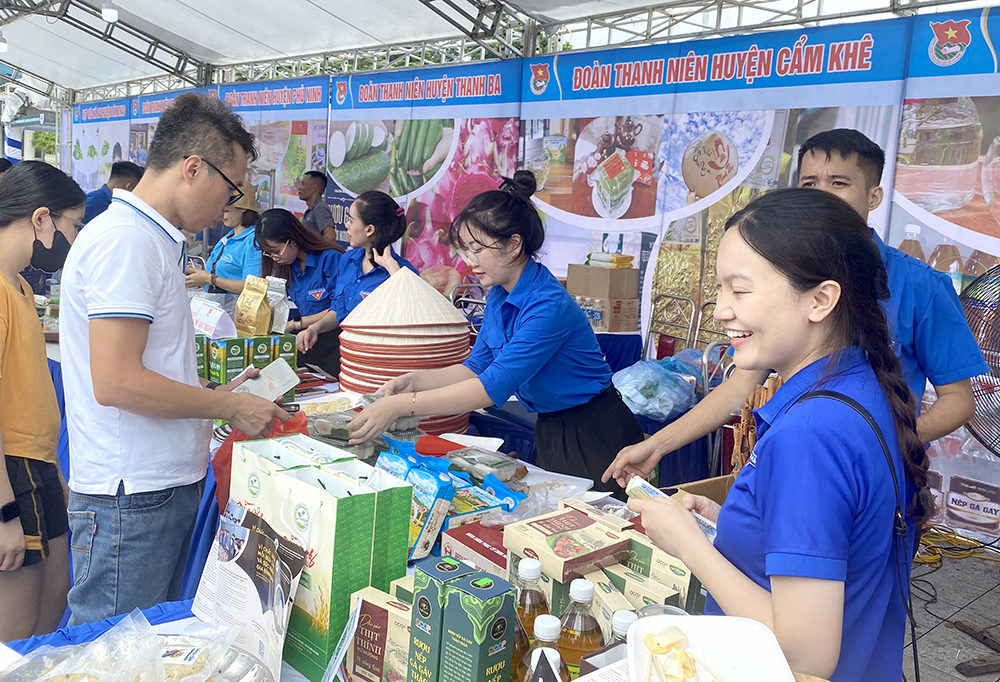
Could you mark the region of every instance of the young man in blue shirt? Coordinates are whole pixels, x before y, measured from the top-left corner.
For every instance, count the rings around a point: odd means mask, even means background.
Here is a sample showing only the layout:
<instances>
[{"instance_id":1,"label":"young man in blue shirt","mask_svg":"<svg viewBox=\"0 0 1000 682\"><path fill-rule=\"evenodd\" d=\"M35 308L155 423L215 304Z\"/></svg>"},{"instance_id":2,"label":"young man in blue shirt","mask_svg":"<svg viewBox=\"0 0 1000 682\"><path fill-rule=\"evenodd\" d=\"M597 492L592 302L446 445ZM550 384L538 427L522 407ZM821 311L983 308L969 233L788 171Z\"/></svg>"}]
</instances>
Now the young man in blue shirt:
<instances>
[{"instance_id":1,"label":"young man in blue shirt","mask_svg":"<svg viewBox=\"0 0 1000 682\"><path fill-rule=\"evenodd\" d=\"M110 206L112 199L112 193L114 189L122 189L126 191L132 191L141 179L145 170L136 164L128 161L118 161L113 164L108 181L100 188L87 194L84 224L90 222L93 218L102 213Z\"/></svg>"},{"instance_id":2,"label":"young man in blue shirt","mask_svg":"<svg viewBox=\"0 0 1000 682\"><path fill-rule=\"evenodd\" d=\"M896 352L902 366L903 377L915 395L918 412L917 431L922 442L936 440L965 424L976 411L970 378L990 371L967 323L954 289L945 275L887 245L872 231L887 271L891 297L885 305ZM880 182L885 159L882 149L857 130L839 129L816 134L801 146L799 156L799 186L819 189L840 196L865 218L882 203L884 195ZM665 455L717 429L730 420L733 404L744 399L768 376L766 371L735 370L730 378L706 396L695 408L644 442L622 450L604 477L615 477L623 487L633 474L646 475ZM920 414L920 403L927 379L935 388L938 398L933 406Z\"/></svg>"}]
</instances>

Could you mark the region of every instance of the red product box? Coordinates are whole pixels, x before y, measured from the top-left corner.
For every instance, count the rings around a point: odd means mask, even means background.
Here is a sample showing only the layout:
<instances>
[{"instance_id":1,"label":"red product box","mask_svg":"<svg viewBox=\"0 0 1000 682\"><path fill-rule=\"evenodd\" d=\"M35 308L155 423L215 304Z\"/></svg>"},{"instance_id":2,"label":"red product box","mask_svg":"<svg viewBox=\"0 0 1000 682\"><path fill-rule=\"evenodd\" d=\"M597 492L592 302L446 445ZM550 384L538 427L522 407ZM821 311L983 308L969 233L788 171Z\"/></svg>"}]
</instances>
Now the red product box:
<instances>
[{"instance_id":1,"label":"red product box","mask_svg":"<svg viewBox=\"0 0 1000 682\"><path fill-rule=\"evenodd\" d=\"M649 152L638 150L627 151L625 156L636 172L636 180L633 182L651 187L653 180L653 157Z\"/></svg>"},{"instance_id":2,"label":"red product box","mask_svg":"<svg viewBox=\"0 0 1000 682\"><path fill-rule=\"evenodd\" d=\"M478 569L505 579L507 575L507 555L503 543L503 527L484 527L480 521L460 526L444 532L441 537L441 556L452 557L460 561L464 560L471 561Z\"/></svg>"}]
</instances>

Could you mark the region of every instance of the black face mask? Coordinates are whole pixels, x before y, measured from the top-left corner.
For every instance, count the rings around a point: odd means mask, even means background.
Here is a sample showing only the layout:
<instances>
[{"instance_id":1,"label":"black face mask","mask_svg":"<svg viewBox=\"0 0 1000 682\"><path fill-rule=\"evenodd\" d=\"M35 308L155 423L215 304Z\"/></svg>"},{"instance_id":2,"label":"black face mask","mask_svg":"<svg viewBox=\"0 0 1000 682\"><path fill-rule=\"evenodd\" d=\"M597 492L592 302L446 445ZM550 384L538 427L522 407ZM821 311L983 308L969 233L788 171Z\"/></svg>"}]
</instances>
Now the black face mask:
<instances>
[{"instance_id":1,"label":"black face mask","mask_svg":"<svg viewBox=\"0 0 1000 682\"><path fill-rule=\"evenodd\" d=\"M36 269L52 274L62 268L69 252L71 245L62 232L57 229L54 234L52 246L48 249L35 237L30 265Z\"/></svg>"}]
</instances>

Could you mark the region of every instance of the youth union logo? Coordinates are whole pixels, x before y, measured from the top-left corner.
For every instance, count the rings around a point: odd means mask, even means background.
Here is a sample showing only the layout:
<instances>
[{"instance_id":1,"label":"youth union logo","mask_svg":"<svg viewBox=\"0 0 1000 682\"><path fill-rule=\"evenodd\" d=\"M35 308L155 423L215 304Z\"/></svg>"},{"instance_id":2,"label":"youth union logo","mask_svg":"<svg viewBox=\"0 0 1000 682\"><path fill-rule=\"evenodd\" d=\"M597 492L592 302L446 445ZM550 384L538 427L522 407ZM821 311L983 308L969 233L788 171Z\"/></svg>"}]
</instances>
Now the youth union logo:
<instances>
[{"instance_id":1,"label":"youth union logo","mask_svg":"<svg viewBox=\"0 0 1000 682\"><path fill-rule=\"evenodd\" d=\"M345 103L347 96L347 85L348 85L346 81L341 81L337 83L337 87L336 100L338 105L342 105Z\"/></svg>"},{"instance_id":2,"label":"youth union logo","mask_svg":"<svg viewBox=\"0 0 1000 682\"><path fill-rule=\"evenodd\" d=\"M533 94L538 96L544 93L550 80L549 63L547 63L529 65L532 70L532 77L530 83L530 88Z\"/></svg>"},{"instance_id":3,"label":"youth union logo","mask_svg":"<svg viewBox=\"0 0 1000 682\"><path fill-rule=\"evenodd\" d=\"M933 63L939 66L950 66L956 63L961 59L971 42L971 34L968 28L971 20L963 20L957 21L950 20L943 22L929 22L934 34L929 46L929 57Z\"/></svg>"}]
</instances>

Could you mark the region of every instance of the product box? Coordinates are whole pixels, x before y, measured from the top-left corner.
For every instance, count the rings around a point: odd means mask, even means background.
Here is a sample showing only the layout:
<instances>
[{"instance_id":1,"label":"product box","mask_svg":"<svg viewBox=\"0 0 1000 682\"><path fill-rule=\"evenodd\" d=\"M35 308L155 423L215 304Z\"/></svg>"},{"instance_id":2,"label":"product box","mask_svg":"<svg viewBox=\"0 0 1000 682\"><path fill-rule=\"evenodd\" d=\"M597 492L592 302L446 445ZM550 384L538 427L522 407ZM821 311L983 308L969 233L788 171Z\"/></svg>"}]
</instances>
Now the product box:
<instances>
[{"instance_id":1,"label":"product box","mask_svg":"<svg viewBox=\"0 0 1000 682\"><path fill-rule=\"evenodd\" d=\"M600 306L601 312L600 324L596 327L594 331L605 332L626 332L637 331L639 327L639 317L641 306L639 299L623 299L596 299L592 302L592 306Z\"/></svg>"},{"instance_id":2,"label":"product box","mask_svg":"<svg viewBox=\"0 0 1000 682\"><path fill-rule=\"evenodd\" d=\"M391 581L389 590L389 594L394 598L405 603L412 605L413 601L414 583L414 575L407 575Z\"/></svg>"},{"instance_id":3,"label":"product box","mask_svg":"<svg viewBox=\"0 0 1000 682\"><path fill-rule=\"evenodd\" d=\"M619 563L627 558L630 542L619 533L579 511L567 508L508 525L504 529L504 547L520 557L538 559L541 563L543 573L563 583L605 565Z\"/></svg>"},{"instance_id":4,"label":"product box","mask_svg":"<svg viewBox=\"0 0 1000 682\"><path fill-rule=\"evenodd\" d=\"M638 264L640 282L645 281L645 273L652 256L658 235L650 232L614 232L610 233L596 232L591 232L589 240L590 253L600 252L614 254L633 255L633 263Z\"/></svg>"},{"instance_id":5,"label":"product box","mask_svg":"<svg viewBox=\"0 0 1000 682\"><path fill-rule=\"evenodd\" d=\"M351 608L352 612L360 600L361 604L357 628L347 651L345 663L347 673L353 682L383 682L387 680L405 680L412 614L410 606L373 587L368 587L351 594Z\"/></svg>"},{"instance_id":6,"label":"product box","mask_svg":"<svg viewBox=\"0 0 1000 682\"><path fill-rule=\"evenodd\" d=\"M502 501L483 489L471 485L460 488L455 484L455 492L448 515L443 525L444 529L448 530L481 520L490 510L502 508Z\"/></svg>"},{"instance_id":7,"label":"product box","mask_svg":"<svg viewBox=\"0 0 1000 682\"><path fill-rule=\"evenodd\" d=\"M597 570L582 577L594 584L594 599L591 611L601 625L605 643L609 643L613 634L612 627L613 614L618 610L634 611L635 607L606 575L602 570Z\"/></svg>"},{"instance_id":8,"label":"product box","mask_svg":"<svg viewBox=\"0 0 1000 682\"><path fill-rule=\"evenodd\" d=\"M272 359L284 358L294 370L298 370L297 361L297 348L296 335L271 335L272 345Z\"/></svg>"},{"instance_id":9,"label":"product box","mask_svg":"<svg viewBox=\"0 0 1000 682\"><path fill-rule=\"evenodd\" d=\"M270 364L273 359L273 355L272 340L270 336L259 336L255 337L247 337L248 351L248 365L251 364L258 369L262 369Z\"/></svg>"},{"instance_id":10,"label":"product box","mask_svg":"<svg viewBox=\"0 0 1000 682\"><path fill-rule=\"evenodd\" d=\"M598 521L620 533L634 528L634 522L602 511L591 505L577 498L564 498L558 502L558 509L572 508L582 512L588 516Z\"/></svg>"},{"instance_id":11,"label":"product box","mask_svg":"<svg viewBox=\"0 0 1000 682\"><path fill-rule=\"evenodd\" d=\"M439 682L496 682L510 679L513 670L512 657L514 647L517 594L515 586L506 580L480 572L461 577L447 584L440 647Z\"/></svg>"},{"instance_id":12,"label":"product box","mask_svg":"<svg viewBox=\"0 0 1000 682\"><path fill-rule=\"evenodd\" d=\"M639 299L639 270L635 268L623 269L611 269L579 264L569 264L567 275L567 291L572 295L603 299Z\"/></svg>"},{"instance_id":13,"label":"product box","mask_svg":"<svg viewBox=\"0 0 1000 682\"><path fill-rule=\"evenodd\" d=\"M661 550L645 535L634 530L628 530L624 534L631 542L629 557L624 564L627 568L644 577L648 577L667 587L677 590L679 594L679 605L690 612L697 608L697 598L701 591L700 582L680 560Z\"/></svg>"},{"instance_id":14,"label":"product box","mask_svg":"<svg viewBox=\"0 0 1000 682\"><path fill-rule=\"evenodd\" d=\"M477 521L447 530L441 534L441 554L462 561L470 561L480 570L504 578L508 578L507 567L507 554L503 547L503 532L501 527L486 527Z\"/></svg>"},{"instance_id":15,"label":"product box","mask_svg":"<svg viewBox=\"0 0 1000 682\"><path fill-rule=\"evenodd\" d=\"M238 376L247 367L247 340L243 338L214 339L210 342L209 375L209 380L223 384L227 384Z\"/></svg>"},{"instance_id":16,"label":"product box","mask_svg":"<svg viewBox=\"0 0 1000 682\"><path fill-rule=\"evenodd\" d=\"M440 656L444 635L442 626L444 615L445 591L448 584L467 575L477 573L474 569L450 557L429 557L415 563L414 570L413 614L408 651L408 682L438 682L440 678Z\"/></svg>"},{"instance_id":17,"label":"product box","mask_svg":"<svg viewBox=\"0 0 1000 682\"><path fill-rule=\"evenodd\" d=\"M549 606L550 614L559 618L570 603L570 582L560 582L543 573L539 581L542 592ZM508 551L507 555L508 575L508 580L512 582L517 579L517 568L522 557Z\"/></svg>"},{"instance_id":18,"label":"product box","mask_svg":"<svg viewBox=\"0 0 1000 682\"><path fill-rule=\"evenodd\" d=\"M623 593L634 609L638 609L648 604L666 604L680 607L679 592L676 590L661 584L647 577L642 576L621 565L606 566L602 569L607 578Z\"/></svg>"},{"instance_id":19,"label":"product box","mask_svg":"<svg viewBox=\"0 0 1000 682\"><path fill-rule=\"evenodd\" d=\"M412 505L410 517L409 545L410 549L409 560L414 560L427 557L441 530L456 492L449 477L443 473L430 471L418 466L409 470L406 475L406 481L412 485Z\"/></svg>"},{"instance_id":20,"label":"product box","mask_svg":"<svg viewBox=\"0 0 1000 682\"><path fill-rule=\"evenodd\" d=\"M195 347L198 376L201 378L208 379L208 360L206 336L199 334L195 336Z\"/></svg>"}]
</instances>

